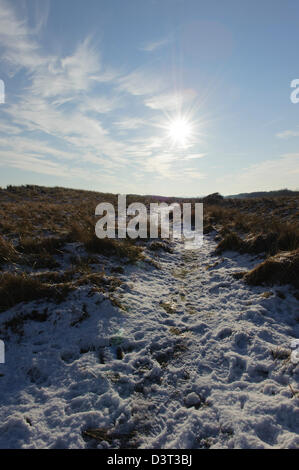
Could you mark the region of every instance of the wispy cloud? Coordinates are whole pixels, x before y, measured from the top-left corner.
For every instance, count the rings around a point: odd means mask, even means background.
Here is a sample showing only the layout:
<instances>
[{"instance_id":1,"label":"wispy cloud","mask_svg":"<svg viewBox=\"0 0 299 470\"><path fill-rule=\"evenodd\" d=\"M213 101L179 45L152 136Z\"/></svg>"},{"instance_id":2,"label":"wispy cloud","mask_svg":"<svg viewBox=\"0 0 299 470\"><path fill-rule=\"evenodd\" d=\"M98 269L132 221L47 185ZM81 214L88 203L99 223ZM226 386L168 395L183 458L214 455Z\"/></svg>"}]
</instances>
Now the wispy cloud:
<instances>
[{"instance_id":1,"label":"wispy cloud","mask_svg":"<svg viewBox=\"0 0 299 470\"><path fill-rule=\"evenodd\" d=\"M263 190L280 189L286 187L293 189L299 188L298 180L299 174L299 153L289 153L280 156L276 159L267 160L247 167L237 174L227 175L218 179L218 183L225 183L231 194L242 192L259 191Z\"/></svg>"},{"instance_id":2,"label":"wispy cloud","mask_svg":"<svg viewBox=\"0 0 299 470\"><path fill-rule=\"evenodd\" d=\"M0 57L8 66L10 75L13 75L19 70L24 67L30 70L45 63L45 59L40 54L38 45L34 39L32 33L27 25L26 20L18 18L15 14L14 10L10 4L4 0L0 0L0 40L1 48Z\"/></svg>"},{"instance_id":3,"label":"wispy cloud","mask_svg":"<svg viewBox=\"0 0 299 470\"><path fill-rule=\"evenodd\" d=\"M63 95L66 98L75 94L88 90L93 84L92 75L100 72L101 66L98 55L92 46L89 37L77 46L73 54L62 58L51 57L34 71L32 81L31 92L35 95L39 95L46 98L59 96Z\"/></svg>"},{"instance_id":4,"label":"wispy cloud","mask_svg":"<svg viewBox=\"0 0 299 470\"><path fill-rule=\"evenodd\" d=\"M170 153L166 151L158 153L150 158L149 157L145 163L144 161L144 171L155 175L155 177L170 181L184 181L185 178L192 179L201 179L205 178L205 174L197 169L193 167L186 167L183 162L184 160L180 154Z\"/></svg>"},{"instance_id":5,"label":"wispy cloud","mask_svg":"<svg viewBox=\"0 0 299 470\"><path fill-rule=\"evenodd\" d=\"M16 69L23 68L27 71L30 83L22 92L21 98L16 102L9 102L3 109L8 119L0 122L0 145L3 150L1 154L1 161L10 166L16 166L33 171L32 162L42 159L35 167L35 172L39 169L44 173L52 174L59 165L51 160L56 157L62 160L88 159L95 164L116 169L126 163L122 155L126 147L109 136L109 132L95 114L105 114L120 106L120 101L115 97L99 96L95 98L92 94L94 84L101 79L101 72L105 75L103 82L108 78L100 60L99 55L89 38L79 43L71 54L62 57L44 54L40 48L25 20L18 20L12 8L4 1L0 0L0 36L3 40L2 56L13 64ZM27 138L13 139L9 144L4 136L8 134L26 133ZM69 152L58 150L59 146L69 146ZM16 158L5 158L5 150L10 157L15 152ZM30 55L30 61L24 58L24 53ZM16 157L24 154L23 160ZM45 145L45 135L49 143ZM54 140L58 147L53 146ZM106 166L105 159L109 162Z\"/></svg>"},{"instance_id":6,"label":"wispy cloud","mask_svg":"<svg viewBox=\"0 0 299 470\"><path fill-rule=\"evenodd\" d=\"M0 133L2 133L8 135L14 135L19 134L22 132L22 128L18 126L10 124L1 120L0 123Z\"/></svg>"},{"instance_id":7,"label":"wispy cloud","mask_svg":"<svg viewBox=\"0 0 299 470\"><path fill-rule=\"evenodd\" d=\"M124 118L120 119L122 120L116 121L115 120L114 125L118 128L122 130L128 130L137 129L145 125L145 120L141 118L135 117L128 117Z\"/></svg>"},{"instance_id":8,"label":"wispy cloud","mask_svg":"<svg viewBox=\"0 0 299 470\"><path fill-rule=\"evenodd\" d=\"M195 154L185 155L184 158L186 160L195 160L200 159L206 156L205 152L200 154Z\"/></svg>"},{"instance_id":9,"label":"wispy cloud","mask_svg":"<svg viewBox=\"0 0 299 470\"><path fill-rule=\"evenodd\" d=\"M152 94L159 93L166 85L164 78L155 71L155 73L151 67L142 67L118 79L118 85L119 89L126 92L136 96L150 95Z\"/></svg>"},{"instance_id":10,"label":"wispy cloud","mask_svg":"<svg viewBox=\"0 0 299 470\"><path fill-rule=\"evenodd\" d=\"M145 105L150 108L156 110L169 110L180 109L186 104L192 102L196 98L197 94L195 90L189 89L185 89L177 92L166 93L155 95L145 99Z\"/></svg>"},{"instance_id":11,"label":"wispy cloud","mask_svg":"<svg viewBox=\"0 0 299 470\"><path fill-rule=\"evenodd\" d=\"M141 50L148 52L152 52L165 46L169 44L172 40L172 38L171 37L167 37L156 41L150 41L141 46L140 49Z\"/></svg>"},{"instance_id":12,"label":"wispy cloud","mask_svg":"<svg viewBox=\"0 0 299 470\"><path fill-rule=\"evenodd\" d=\"M78 104L78 109L83 113L88 113L107 114L116 109L120 108L124 105L122 101L119 97L113 96L104 96L94 97L83 95L81 100Z\"/></svg>"},{"instance_id":13,"label":"wispy cloud","mask_svg":"<svg viewBox=\"0 0 299 470\"><path fill-rule=\"evenodd\" d=\"M152 64L137 69L124 75L103 63L100 52L89 37L81 41L67 54L48 54L40 45L36 35L47 21L47 13L43 16L37 12L36 28L29 28L26 19L17 18L10 4L0 0L0 22L1 58L9 62L15 72L24 70L26 79L26 87L2 108L5 116L0 121L0 165L69 179L73 177L94 181L98 176L117 187L118 182L126 185L128 168L132 177L141 178L147 175L152 181L159 179L176 181L203 176L193 165L204 155L185 150L185 154L170 146L164 127L159 125L159 119L163 118L161 111L172 110L190 103L197 94L192 90L184 90L174 93L166 93L169 84L163 73L159 73L159 67ZM134 102L139 113L125 116L121 107L130 106ZM161 41L146 45L149 52L167 43ZM147 113L146 119L142 111Z\"/></svg>"},{"instance_id":14,"label":"wispy cloud","mask_svg":"<svg viewBox=\"0 0 299 470\"><path fill-rule=\"evenodd\" d=\"M47 24L49 14L50 10L50 0L43 0L43 2L36 0L34 3L34 9L35 25L31 32L38 35L38 34L43 31Z\"/></svg>"},{"instance_id":15,"label":"wispy cloud","mask_svg":"<svg viewBox=\"0 0 299 470\"><path fill-rule=\"evenodd\" d=\"M298 137L299 135L299 129L295 130L286 130L276 134L276 135L278 138L287 139L291 137Z\"/></svg>"}]
</instances>

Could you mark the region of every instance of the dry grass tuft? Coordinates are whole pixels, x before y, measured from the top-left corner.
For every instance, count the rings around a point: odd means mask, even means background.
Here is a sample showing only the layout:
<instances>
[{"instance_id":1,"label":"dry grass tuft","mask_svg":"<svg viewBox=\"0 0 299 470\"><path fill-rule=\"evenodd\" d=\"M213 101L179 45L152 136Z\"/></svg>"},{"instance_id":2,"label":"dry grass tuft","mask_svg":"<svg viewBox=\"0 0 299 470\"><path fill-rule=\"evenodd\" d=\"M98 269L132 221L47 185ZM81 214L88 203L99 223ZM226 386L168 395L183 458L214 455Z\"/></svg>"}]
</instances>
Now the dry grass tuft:
<instances>
[{"instance_id":1,"label":"dry grass tuft","mask_svg":"<svg viewBox=\"0 0 299 470\"><path fill-rule=\"evenodd\" d=\"M122 433L118 432L114 429L102 428L90 428L82 431L83 437L89 439L93 439L98 442L105 441L111 444L117 439L120 443L120 448L135 448L136 446L134 441L135 435L135 431L130 431L126 433Z\"/></svg>"},{"instance_id":2,"label":"dry grass tuft","mask_svg":"<svg viewBox=\"0 0 299 470\"><path fill-rule=\"evenodd\" d=\"M65 242L62 238L56 237L41 237L35 238L27 236L28 237L21 238L18 247L18 251L25 254L48 254L46 255L55 254L59 254Z\"/></svg>"},{"instance_id":3,"label":"dry grass tuft","mask_svg":"<svg viewBox=\"0 0 299 470\"><path fill-rule=\"evenodd\" d=\"M109 238L101 239L96 236L94 225L91 219L86 219L80 224L73 224L67 236L67 240L71 242L79 242L83 243L87 251L96 254L101 254L107 256L115 256L129 262L135 262L142 258L142 248L136 245L129 240L125 239L126 240L111 239Z\"/></svg>"},{"instance_id":4,"label":"dry grass tuft","mask_svg":"<svg viewBox=\"0 0 299 470\"><path fill-rule=\"evenodd\" d=\"M247 253L254 254L265 253L268 255L274 255L282 251L292 251L299 248L299 233L295 229L293 230L289 227L285 227L276 232L271 231L267 233L252 234L243 240L235 232L231 232L225 235L223 239L219 243L216 249L217 254L227 250L237 251L241 253Z\"/></svg>"},{"instance_id":5,"label":"dry grass tuft","mask_svg":"<svg viewBox=\"0 0 299 470\"><path fill-rule=\"evenodd\" d=\"M299 288L299 249L291 252L283 252L270 257L250 271L244 276L244 280L249 284L254 285L259 285L264 284L268 285L279 284L291 284L298 288Z\"/></svg>"},{"instance_id":6,"label":"dry grass tuft","mask_svg":"<svg viewBox=\"0 0 299 470\"><path fill-rule=\"evenodd\" d=\"M296 250L299 246L299 233L293 228L288 226L284 227L280 227L276 232L271 232L259 234L248 239L244 241L242 248L243 252L254 253L264 253L274 255L282 251L291 251Z\"/></svg>"},{"instance_id":7,"label":"dry grass tuft","mask_svg":"<svg viewBox=\"0 0 299 470\"><path fill-rule=\"evenodd\" d=\"M1 275L0 280L1 285L0 290L0 310L2 311L10 308L19 303L24 301L26 302L44 298L49 298L57 300L62 300L72 288L67 284L54 285L43 283L38 279L31 277L25 273L19 274L6 272Z\"/></svg>"},{"instance_id":8,"label":"dry grass tuft","mask_svg":"<svg viewBox=\"0 0 299 470\"><path fill-rule=\"evenodd\" d=\"M241 250L243 245L243 241L236 233L232 232L228 234L227 234L221 242L217 245L216 250L217 253L220 254L227 250L232 251L239 251Z\"/></svg>"},{"instance_id":9,"label":"dry grass tuft","mask_svg":"<svg viewBox=\"0 0 299 470\"><path fill-rule=\"evenodd\" d=\"M157 251L161 250L165 251L169 253L172 253L173 251L169 244L164 240L163 242L159 241L153 241L148 245L148 249L151 251Z\"/></svg>"},{"instance_id":10,"label":"dry grass tuft","mask_svg":"<svg viewBox=\"0 0 299 470\"><path fill-rule=\"evenodd\" d=\"M14 246L12 242L6 239L0 235L0 264L15 262L18 258L18 253Z\"/></svg>"},{"instance_id":11,"label":"dry grass tuft","mask_svg":"<svg viewBox=\"0 0 299 470\"><path fill-rule=\"evenodd\" d=\"M135 262L142 258L142 248L134 245L127 240L119 241L116 239L107 239L109 238L101 239L97 238L94 234L85 244L86 249L91 252L95 253L99 253L108 256L115 256L129 262Z\"/></svg>"}]
</instances>

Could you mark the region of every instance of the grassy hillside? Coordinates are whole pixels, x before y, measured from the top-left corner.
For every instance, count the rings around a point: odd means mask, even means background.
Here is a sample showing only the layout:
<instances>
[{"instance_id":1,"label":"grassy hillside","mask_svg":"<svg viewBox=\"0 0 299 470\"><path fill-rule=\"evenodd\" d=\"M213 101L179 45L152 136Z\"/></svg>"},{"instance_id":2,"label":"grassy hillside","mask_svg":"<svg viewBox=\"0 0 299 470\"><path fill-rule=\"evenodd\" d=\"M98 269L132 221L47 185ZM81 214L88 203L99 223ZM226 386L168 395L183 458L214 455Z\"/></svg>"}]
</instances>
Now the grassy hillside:
<instances>
[{"instance_id":1,"label":"grassy hillside","mask_svg":"<svg viewBox=\"0 0 299 470\"><path fill-rule=\"evenodd\" d=\"M101 202L111 202L117 210L117 195L113 194L62 188L51 188L27 185L29 186L11 186L0 191L0 261L1 277L0 300L2 310L20 301L49 296L53 296L58 299L82 283L90 284L99 289L112 289L118 283L116 273L112 273L108 279L98 273L100 261L104 272L105 266L103 260L111 257L118 262L120 272L123 265L144 260L155 264L154 260L148 257L148 253L157 252L156 260L160 249L170 250L169 240L156 241L149 238L140 240L97 239L94 231L96 220L94 215L95 207ZM290 196L235 199L225 199L215 195L204 199L204 233L215 231L215 236L219 243L217 249L218 254L228 250L234 250L244 253L264 253L266 259L281 252L290 252L289 257L297 256L299 245L299 212L298 205L299 197L295 195ZM157 196L146 196L128 195L127 206L132 202L143 202L148 207L151 202L172 202L174 200ZM276 275L277 281L297 283L296 267L292 267L292 274L285 276ZM176 199L181 203L189 201L200 201L195 199ZM285 256L280 263L288 265ZM263 276L254 277L263 282Z\"/></svg>"}]
</instances>

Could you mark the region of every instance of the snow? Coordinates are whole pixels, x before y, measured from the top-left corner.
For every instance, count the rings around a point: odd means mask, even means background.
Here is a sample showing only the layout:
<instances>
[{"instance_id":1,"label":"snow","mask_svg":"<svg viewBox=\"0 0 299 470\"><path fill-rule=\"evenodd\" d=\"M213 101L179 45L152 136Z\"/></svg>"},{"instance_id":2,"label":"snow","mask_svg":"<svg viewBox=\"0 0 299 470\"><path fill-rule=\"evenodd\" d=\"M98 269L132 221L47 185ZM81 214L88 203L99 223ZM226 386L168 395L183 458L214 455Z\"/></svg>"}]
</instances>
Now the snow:
<instances>
[{"instance_id":1,"label":"snow","mask_svg":"<svg viewBox=\"0 0 299 470\"><path fill-rule=\"evenodd\" d=\"M291 343L291 348L294 349L291 353L290 359L293 364L298 364L299 362L299 341L297 340L293 340Z\"/></svg>"},{"instance_id":2,"label":"snow","mask_svg":"<svg viewBox=\"0 0 299 470\"><path fill-rule=\"evenodd\" d=\"M214 255L215 245L212 235L208 235L198 250L185 250L183 241L174 241L174 253L159 252L160 270L142 261L134 266L124 265L123 284L114 294L124 308L113 306L107 295L94 292L87 286L80 287L61 303L39 301L18 305L0 315L1 338L5 343L5 364L0 364L0 448L112 448L131 447L159 449L228 448L299 448L299 411L298 406L299 364L290 357L298 352L299 323L298 303L290 286L252 287L232 277L232 273L251 268L257 264L259 258L227 252L221 257ZM47 313L46 322L21 320L33 310ZM83 434L89 428L106 430L107 438L96 440ZM3 329L6 321L18 318L19 330Z\"/></svg>"}]
</instances>

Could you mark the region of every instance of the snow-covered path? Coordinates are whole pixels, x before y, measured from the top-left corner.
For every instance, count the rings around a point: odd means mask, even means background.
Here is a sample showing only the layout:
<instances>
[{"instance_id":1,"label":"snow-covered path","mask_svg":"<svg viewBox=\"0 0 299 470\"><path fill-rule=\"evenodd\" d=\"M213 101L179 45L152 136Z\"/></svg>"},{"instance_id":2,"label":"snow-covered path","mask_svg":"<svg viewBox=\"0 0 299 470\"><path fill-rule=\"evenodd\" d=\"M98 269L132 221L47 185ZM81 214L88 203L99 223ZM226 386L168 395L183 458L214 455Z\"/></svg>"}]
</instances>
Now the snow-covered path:
<instances>
[{"instance_id":1,"label":"snow-covered path","mask_svg":"<svg viewBox=\"0 0 299 470\"><path fill-rule=\"evenodd\" d=\"M232 273L257 264L257 259L232 253L219 257L213 254L215 243L212 236L207 236L200 250L185 250L183 243L175 242L173 253L160 252L158 259L161 270L144 263L128 268L122 278L126 281L117 291L117 297L124 309L115 308L102 294L91 294L87 287L80 288L62 304L38 303L38 309L47 308L48 320L42 323L26 322L23 337L11 336L6 351L6 364L0 366L0 389L2 406L0 412L0 447L91 447L106 448L128 447L151 448L290 448L299 447L299 398L292 395L299 390L299 366L290 362L290 342L299 336L299 321L298 303L288 286L276 288L249 287L232 277ZM1 315L1 322L33 310L36 303L16 307ZM98 440L84 434L84 429L98 429Z\"/></svg>"}]
</instances>

